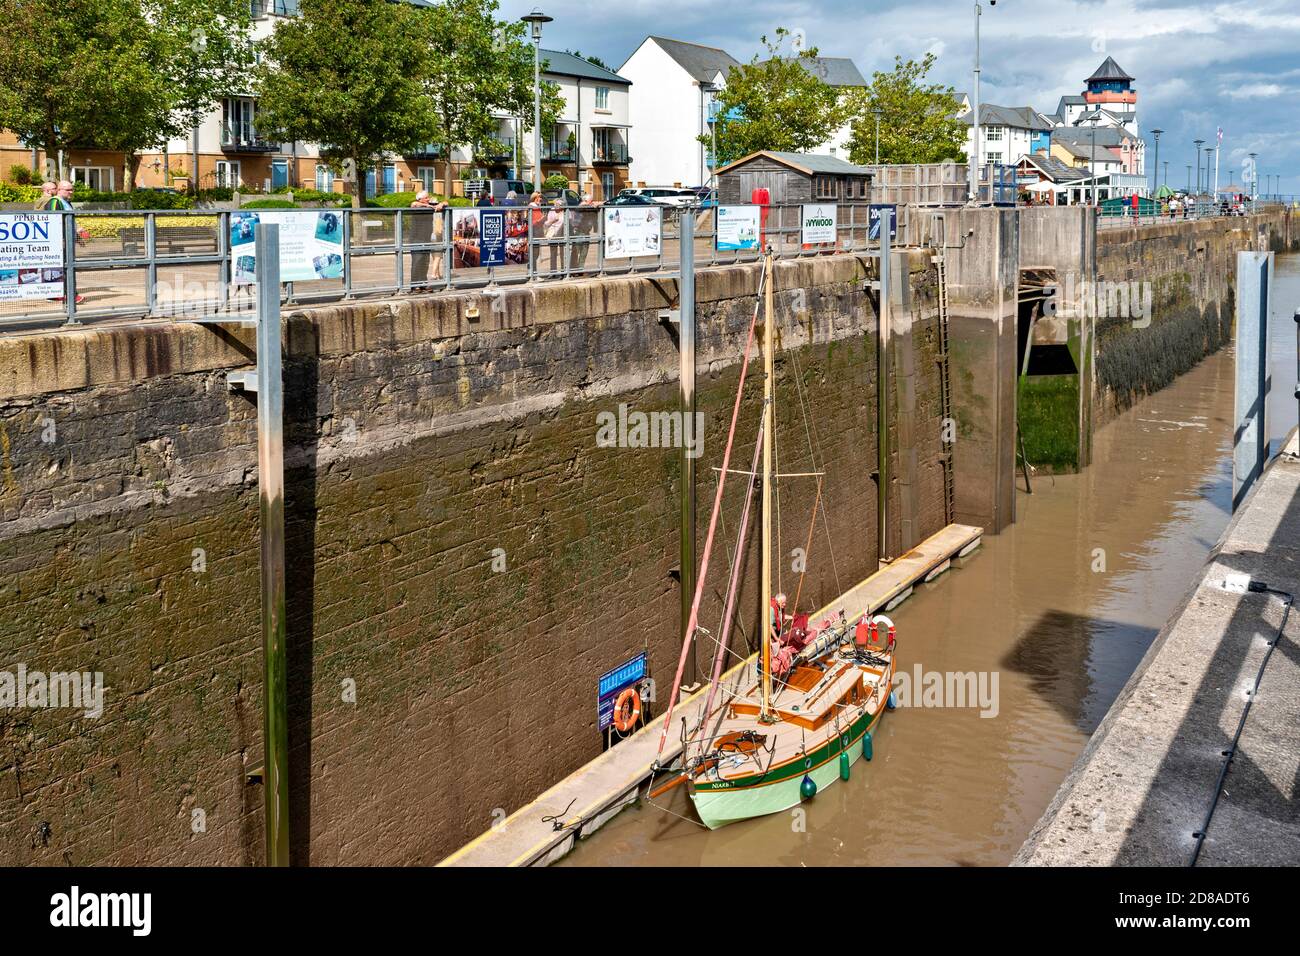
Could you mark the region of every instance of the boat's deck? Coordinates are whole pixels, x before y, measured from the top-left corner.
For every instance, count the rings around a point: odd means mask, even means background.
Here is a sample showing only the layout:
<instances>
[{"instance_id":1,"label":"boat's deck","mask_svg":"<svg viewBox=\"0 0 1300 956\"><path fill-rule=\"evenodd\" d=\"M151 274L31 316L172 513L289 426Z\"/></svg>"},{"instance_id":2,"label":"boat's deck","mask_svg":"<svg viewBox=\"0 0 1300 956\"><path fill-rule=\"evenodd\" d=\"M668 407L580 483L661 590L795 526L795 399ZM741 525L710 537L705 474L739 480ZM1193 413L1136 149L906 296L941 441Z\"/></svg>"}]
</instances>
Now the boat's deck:
<instances>
[{"instance_id":1,"label":"boat's deck","mask_svg":"<svg viewBox=\"0 0 1300 956\"><path fill-rule=\"evenodd\" d=\"M865 712L876 713L884 704L890 688L883 686L886 670L859 665L836 654L824 660L826 671L804 665L796 669L789 683L774 686L772 704L778 721L770 723L760 722L761 688L756 680L749 680L740 692L723 705L721 721L709 724L709 736L702 749L696 741L688 741L688 752L708 752L718 748L736 751L720 759L716 771L721 780L744 776L782 764L816 748L852 724ZM856 701L852 700L855 683L859 687ZM755 735L762 741L758 746L752 742Z\"/></svg>"}]
</instances>

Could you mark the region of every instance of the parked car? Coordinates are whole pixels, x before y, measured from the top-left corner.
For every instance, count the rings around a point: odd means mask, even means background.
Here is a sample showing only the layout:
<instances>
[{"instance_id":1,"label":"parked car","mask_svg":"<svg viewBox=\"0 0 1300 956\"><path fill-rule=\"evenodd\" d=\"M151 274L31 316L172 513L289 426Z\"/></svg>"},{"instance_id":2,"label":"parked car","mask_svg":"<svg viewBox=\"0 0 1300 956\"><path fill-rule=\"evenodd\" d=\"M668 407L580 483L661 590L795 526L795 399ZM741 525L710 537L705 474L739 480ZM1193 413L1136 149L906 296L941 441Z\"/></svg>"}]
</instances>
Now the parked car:
<instances>
[{"instance_id":1,"label":"parked car","mask_svg":"<svg viewBox=\"0 0 1300 956\"><path fill-rule=\"evenodd\" d=\"M696 201L697 197L694 190L675 187L630 187L623 190L619 195L630 194L641 195L662 205L679 206L687 205Z\"/></svg>"},{"instance_id":2,"label":"parked car","mask_svg":"<svg viewBox=\"0 0 1300 956\"><path fill-rule=\"evenodd\" d=\"M498 179L471 179L465 181L465 195L476 201L486 189L491 198L493 205L501 205L510 191L514 191L520 205L527 205L529 193L526 187L526 183L520 180Z\"/></svg>"},{"instance_id":3,"label":"parked car","mask_svg":"<svg viewBox=\"0 0 1300 956\"><path fill-rule=\"evenodd\" d=\"M643 194L643 191L633 190L624 190L609 203L613 205L661 206L669 204Z\"/></svg>"},{"instance_id":4,"label":"parked car","mask_svg":"<svg viewBox=\"0 0 1300 956\"><path fill-rule=\"evenodd\" d=\"M565 189L561 190L557 189L543 190L543 198L546 204L552 204L556 198L563 198L565 206L577 206L581 204L582 198L578 193L571 189Z\"/></svg>"}]
</instances>

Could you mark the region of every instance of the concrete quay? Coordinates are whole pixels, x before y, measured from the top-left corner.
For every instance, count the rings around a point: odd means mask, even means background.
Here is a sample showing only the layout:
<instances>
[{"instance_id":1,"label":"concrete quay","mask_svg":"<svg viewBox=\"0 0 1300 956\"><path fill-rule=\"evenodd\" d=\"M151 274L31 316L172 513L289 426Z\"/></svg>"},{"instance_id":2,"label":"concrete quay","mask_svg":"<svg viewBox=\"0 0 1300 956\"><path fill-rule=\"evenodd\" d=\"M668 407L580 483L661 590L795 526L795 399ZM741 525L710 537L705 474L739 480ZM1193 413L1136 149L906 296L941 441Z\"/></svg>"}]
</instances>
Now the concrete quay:
<instances>
[{"instance_id":1,"label":"concrete quay","mask_svg":"<svg viewBox=\"0 0 1300 956\"><path fill-rule=\"evenodd\" d=\"M1300 857L1300 616L1277 591L1300 597L1300 447L1294 430L1283 454L1272 462L1228 527L1200 577L1148 651L1014 860L1013 865L1162 865L1299 865ZM1243 574L1273 590L1240 593L1224 589L1226 578ZM1218 782L1235 737L1238 741L1220 790ZM1205 827L1217 789L1221 792ZM1197 856L1198 833L1206 833Z\"/></svg>"}]
</instances>

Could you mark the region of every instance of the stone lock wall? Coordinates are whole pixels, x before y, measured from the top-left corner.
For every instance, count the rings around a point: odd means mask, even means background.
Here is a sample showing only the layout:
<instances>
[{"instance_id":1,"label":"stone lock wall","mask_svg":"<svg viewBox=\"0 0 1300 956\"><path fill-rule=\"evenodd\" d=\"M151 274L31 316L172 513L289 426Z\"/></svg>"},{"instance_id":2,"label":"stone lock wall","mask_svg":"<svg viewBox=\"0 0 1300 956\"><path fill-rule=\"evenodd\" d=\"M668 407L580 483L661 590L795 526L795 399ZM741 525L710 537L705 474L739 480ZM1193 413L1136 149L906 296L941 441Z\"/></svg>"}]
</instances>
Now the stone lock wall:
<instances>
[{"instance_id":1,"label":"stone lock wall","mask_svg":"<svg viewBox=\"0 0 1300 956\"><path fill-rule=\"evenodd\" d=\"M672 331L658 319L676 292L671 281L632 277L310 310L288 316L285 334L286 531L293 859L300 864L432 863L598 753L596 677L644 648L661 688L668 686L678 653L678 459L676 449L597 447L599 412L675 410L677 354ZM253 330L173 324L65 331L0 339L0 673L101 671L105 687L103 714L24 707L0 709L0 862L7 864L256 864L262 859L261 788L246 777L261 761L261 660L255 399L227 388L225 372L251 366ZM814 608L875 570L875 317L862 260L840 256L777 265L779 466L786 471L822 470L830 536L814 534L802 604ZM932 274L913 268L909 333L895 344L906 428L897 431L894 504L916 539L938 530L944 519ZM699 273L698 404L708 423L698 471L701 545L757 283L754 265ZM781 482L783 585L793 594L790 551L805 544L817 484L793 479ZM757 352L733 461L748 468L759 413ZM735 550L741 482L728 493L718 554ZM715 560L702 620L716 626L727 562ZM762 612L748 587L736 649L753 637Z\"/></svg>"},{"instance_id":2,"label":"stone lock wall","mask_svg":"<svg viewBox=\"0 0 1300 956\"><path fill-rule=\"evenodd\" d=\"M1244 218L1223 218L1194 222L1174 221L1135 228L1109 228L1097 230L1097 272L1100 282L1151 284L1151 324L1134 315L1098 315L1096 320L1097 360L1096 368L1098 425L1130 405L1137 398L1158 390L1232 340L1235 304L1236 253L1253 249L1280 252L1300 250L1300 238L1289 210L1275 209Z\"/></svg>"}]
</instances>

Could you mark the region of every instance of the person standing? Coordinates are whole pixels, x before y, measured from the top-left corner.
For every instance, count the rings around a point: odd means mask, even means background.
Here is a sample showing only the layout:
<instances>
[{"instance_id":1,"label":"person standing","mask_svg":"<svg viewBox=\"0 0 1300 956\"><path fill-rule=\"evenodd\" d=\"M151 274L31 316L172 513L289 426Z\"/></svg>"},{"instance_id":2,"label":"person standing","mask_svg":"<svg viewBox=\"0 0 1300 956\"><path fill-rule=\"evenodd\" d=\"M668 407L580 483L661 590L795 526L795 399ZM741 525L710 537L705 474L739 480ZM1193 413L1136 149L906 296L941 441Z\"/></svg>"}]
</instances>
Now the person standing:
<instances>
[{"instance_id":1,"label":"person standing","mask_svg":"<svg viewBox=\"0 0 1300 956\"><path fill-rule=\"evenodd\" d=\"M72 182L64 180L57 183L47 182L42 185L43 197L36 209L43 211L70 213L74 210L71 202L75 188ZM77 243L84 245L89 236L85 229L77 230ZM76 294L74 303L81 304L86 299L82 294ZM50 301L62 302L66 300L66 295L51 298ZM61 278L64 280L66 290L66 270L61 270L63 274Z\"/></svg>"},{"instance_id":2,"label":"person standing","mask_svg":"<svg viewBox=\"0 0 1300 956\"><path fill-rule=\"evenodd\" d=\"M592 194L589 190L583 196L578 208L571 213L571 236L576 236L571 258L571 271L576 273L584 270L592 235L596 232L597 222L596 204Z\"/></svg>"},{"instance_id":3,"label":"person standing","mask_svg":"<svg viewBox=\"0 0 1300 956\"><path fill-rule=\"evenodd\" d=\"M540 241L543 237L545 213L543 211L543 198L540 191L535 191L530 195L529 210L529 237L531 268L532 274L536 275L541 246Z\"/></svg>"},{"instance_id":4,"label":"person standing","mask_svg":"<svg viewBox=\"0 0 1300 956\"><path fill-rule=\"evenodd\" d=\"M420 190L411 205L409 233L412 244L430 244L442 236L443 211L449 206L444 202L435 202L427 190ZM411 291L415 292L418 288L428 284L431 260L433 265L433 280L442 279L442 255L428 251L414 251L411 255Z\"/></svg>"},{"instance_id":5,"label":"person standing","mask_svg":"<svg viewBox=\"0 0 1300 956\"><path fill-rule=\"evenodd\" d=\"M558 275L562 267L564 247L563 236L565 219L564 202L563 198L557 197L553 202L545 221L545 235L548 242L549 260L548 273L553 277Z\"/></svg>"}]
</instances>

